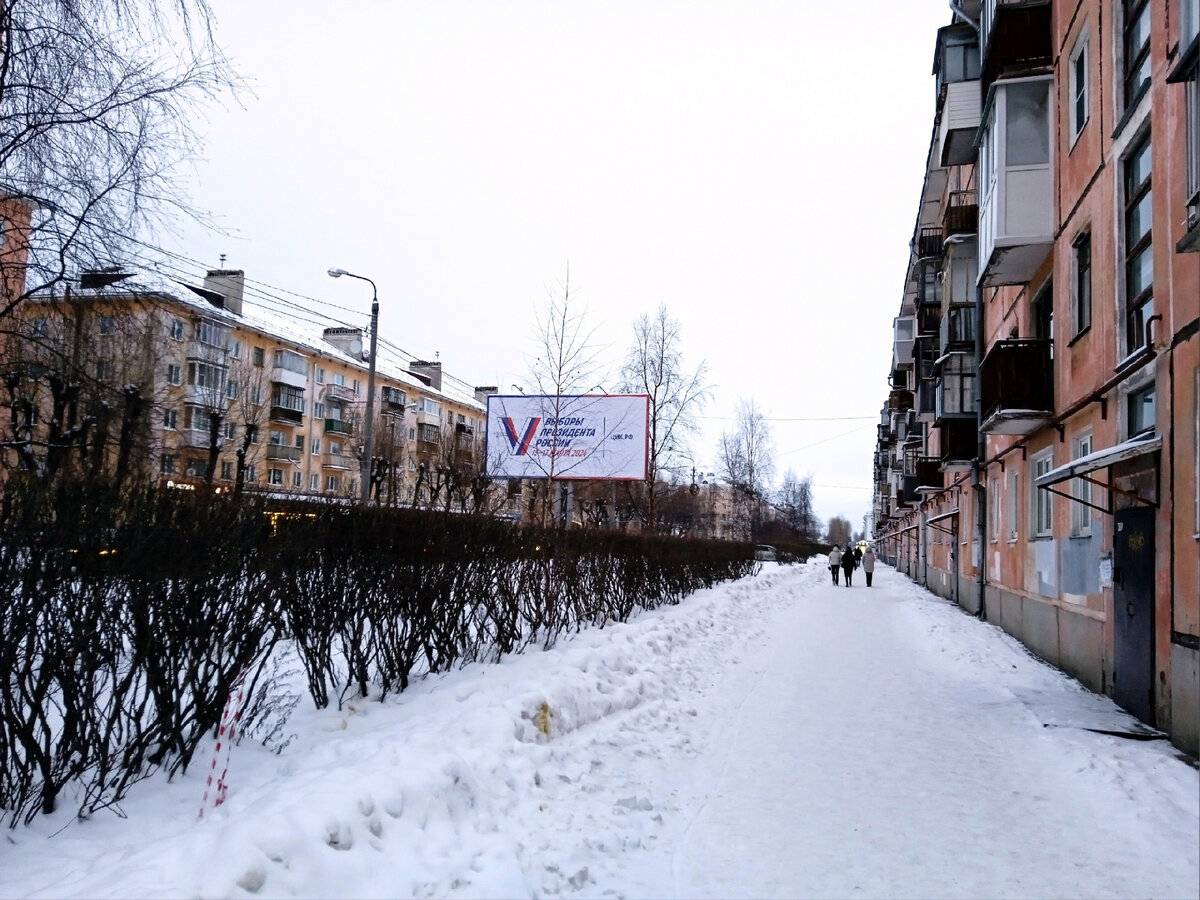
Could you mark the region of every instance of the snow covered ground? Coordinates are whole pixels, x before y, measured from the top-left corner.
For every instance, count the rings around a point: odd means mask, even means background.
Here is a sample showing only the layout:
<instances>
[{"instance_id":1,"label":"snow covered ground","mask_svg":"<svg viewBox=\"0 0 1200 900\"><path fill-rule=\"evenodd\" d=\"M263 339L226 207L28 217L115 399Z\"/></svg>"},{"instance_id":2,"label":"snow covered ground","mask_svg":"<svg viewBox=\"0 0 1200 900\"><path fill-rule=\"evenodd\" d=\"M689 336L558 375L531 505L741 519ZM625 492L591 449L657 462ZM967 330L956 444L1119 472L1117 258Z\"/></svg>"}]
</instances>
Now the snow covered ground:
<instances>
[{"instance_id":1,"label":"snow covered ground","mask_svg":"<svg viewBox=\"0 0 1200 900\"><path fill-rule=\"evenodd\" d=\"M198 820L208 756L183 779L139 784L117 815L79 823L62 814L7 833L0 843L0 897L892 897L1195 897L1200 895L1200 778L1164 741L1137 741L1101 734L1135 726L1119 709L1032 658L1018 643L881 567L874 588L833 586L820 563L789 567L770 563L755 577L696 594L680 605L565 639L556 648L431 678L385 703L362 700L342 711L299 708L288 724L295 737L279 756L246 741L231 752L228 800Z\"/></svg>"}]
</instances>

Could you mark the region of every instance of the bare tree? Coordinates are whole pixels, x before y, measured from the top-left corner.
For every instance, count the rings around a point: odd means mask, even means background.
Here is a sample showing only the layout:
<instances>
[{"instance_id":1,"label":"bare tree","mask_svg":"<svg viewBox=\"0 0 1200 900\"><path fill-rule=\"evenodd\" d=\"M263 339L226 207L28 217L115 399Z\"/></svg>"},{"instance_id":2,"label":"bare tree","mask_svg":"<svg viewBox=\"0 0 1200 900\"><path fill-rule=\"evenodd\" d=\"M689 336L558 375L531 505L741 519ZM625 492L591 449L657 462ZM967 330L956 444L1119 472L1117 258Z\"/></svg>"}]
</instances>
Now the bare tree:
<instances>
[{"instance_id":1,"label":"bare tree","mask_svg":"<svg viewBox=\"0 0 1200 900\"><path fill-rule=\"evenodd\" d=\"M732 490L733 514L742 537L751 537L763 516L770 483L774 472L774 448L770 425L765 416L754 401L742 399L737 404L734 431L722 433L718 449L718 473Z\"/></svg>"},{"instance_id":2,"label":"bare tree","mask_svg":"<svg viewBox=\"0 0 1200 900\"><path fill-rule=\"evenodd\" d=\"M634 325L634 339L621 370L621 388L628 393L645 393L649 398L648 453L648 474L645 487L645 501L641 510L644 523L651 528L658 528L659 470L670 470L672 463L682 457L688 439L697 431L696 417L711 397L711 391L705 380L708 366L702 361L693 371L684 367L680 323L669 316L665 305L661 305L653 316L644 313Z\"/></svg>"},{"instance_id":3,"label":"bare tree","mask_svg":"<svg viewBox=\"0 0 1200 900\"><path fill-rule=\"evenodd\" d=\"M831 544L835 544L844 547L850 542L852 535L852 526L848 519L840 516L835 516L830 520L826 536L827 541Z\"/></svg>"},{"instance_id":4,"label":"bare tree","mask_svg":"<svg viewBox=\"0 0 1200 900\"><path fill-rule=\"evenodd\" d=\"M576 462L564 466L558 452L560 423L587 404L576 396L592 390L603 378L598 349L595 343L595 329L588 326L587 312L570 293L569 272L561 287L561 293L550 293L538 319L536 334L538 354L530 363L530 377L536 392L548 398L545 417L550 423L549 435L550 447L543 470L548 488L541 496L540 522L545 525L550 517L551 508L559 499L555 484Z\"/></svg>"},{"instance_id":5,"label":"bare tree","mask_svg":"<svg viewBox=\"0 0 1200 900\"><path fill-rule=\"evenodd\" d=\"M0 323L25 297L48 290L75 272L102 267L122 255L122 247L150 225L180 211L197 216L183 200L176 168L196 151L195 106L236 86L236 78L214 43L207 0L1 0L0 9L0 194L5 204L8 246L0 258L0 282L6 289L0 304ZM14 210L25 211L16 222Z\"/></svg>"},{"instance_id":6,"label":"bare tree","mask_svg":"<svg viewBox=\"0 0 1200 900\"><path fill-rule=\"evenodd\" d=\"M811 475L801 479L790 468L784 475L778 495L777 505L783 514L785 522L803 540L814 540L819 537L820 527L813 510Z\"/></svg>"}]
</instances>

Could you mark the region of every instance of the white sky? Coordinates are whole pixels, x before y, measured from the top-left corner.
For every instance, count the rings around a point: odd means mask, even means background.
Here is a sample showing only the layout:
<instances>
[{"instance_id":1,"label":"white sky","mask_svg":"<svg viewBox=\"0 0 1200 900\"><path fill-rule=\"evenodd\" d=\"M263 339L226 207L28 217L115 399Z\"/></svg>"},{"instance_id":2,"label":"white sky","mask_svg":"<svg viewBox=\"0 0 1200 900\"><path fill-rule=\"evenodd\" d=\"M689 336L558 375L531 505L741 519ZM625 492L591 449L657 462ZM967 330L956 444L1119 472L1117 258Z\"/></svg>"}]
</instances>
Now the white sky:
<instances>
[{"instance_id":1,"label":"white sky","mask_svg":"<svg viewBox=\"0 0 1200 900\"><path fill-rule=\"evenodd\" d=\"M702 469L715 469L715 445L739 398L753 398L773 420L777 471L813 475L818 516L846 515L857 529L870 505L871 456L890 357L891 321L898 308L932 122L934 31L951 20L944 0L868 0L850 5L806 2L371 2L274 4L213 0L219 41L254 87L242 104L213 109L199 129L209 137L192 198L230 233L224 237L188 232L162 242L203 267L234 266L268 286L367 312L369 287L324 275L332 265L372 277L380 288L382 336L416 356L441 359L447 371L473 384L526 384L535 312L570 270L571 289L587 307L614 372L628 345L634 319L662 304L682 323L687 361L707 360L716 395L692 454ZM867 416L873 419L799 422L787 420Z\"/></svg>"},{"instance_id":2,"label":"white sky","mask_svg":"<svg viewBox=\"0 0 1200 900\"><path fill-rule=\"evenodd\" d=\"M819 558L804 566L765 565L760 575L699 592L678 604L565 636L548 653L537 650L419 680L403 693L318 711L304 698L279 735L292 738L277 756L251 738L214 757L229 786L224 805L203 804L215 748L206 741L186 774L169 783L161 773L134 786L119 810L75 823L71 798L53 815L7 832L0 844L0 897L58 898L485 897L926 897L930 898L1135 897L1197 898L1200 884L1200 779L1165 740L1139 741L1109 736L1141 727L1113 703L1038 660L1011 637L925 591L888 567L878 566L874 585L834 586ZM292 659L290 689L303 691L299 664Z\"/></svg>"}]
</instances>

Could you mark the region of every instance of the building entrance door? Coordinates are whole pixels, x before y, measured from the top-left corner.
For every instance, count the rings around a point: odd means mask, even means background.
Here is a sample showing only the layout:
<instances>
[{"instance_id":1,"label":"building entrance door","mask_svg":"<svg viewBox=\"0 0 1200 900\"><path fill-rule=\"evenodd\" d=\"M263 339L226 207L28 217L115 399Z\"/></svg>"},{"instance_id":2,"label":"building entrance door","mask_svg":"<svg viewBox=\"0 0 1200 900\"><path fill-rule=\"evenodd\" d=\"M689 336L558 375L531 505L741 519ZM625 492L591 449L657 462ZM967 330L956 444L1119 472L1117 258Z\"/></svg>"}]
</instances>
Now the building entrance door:
<instances>
[{"instance_id":1,"label":"building entrance door","mask_svg":"<svg viewBox=\"0 0 1200 900\"><path fill-rule=\"evenodd\" d=\"M1155 562L1155 509L1146 505L1114 512L1114 698L1118 704L1148 724L1154 725L1153 712Z\"/></svg>"}]
</instances>

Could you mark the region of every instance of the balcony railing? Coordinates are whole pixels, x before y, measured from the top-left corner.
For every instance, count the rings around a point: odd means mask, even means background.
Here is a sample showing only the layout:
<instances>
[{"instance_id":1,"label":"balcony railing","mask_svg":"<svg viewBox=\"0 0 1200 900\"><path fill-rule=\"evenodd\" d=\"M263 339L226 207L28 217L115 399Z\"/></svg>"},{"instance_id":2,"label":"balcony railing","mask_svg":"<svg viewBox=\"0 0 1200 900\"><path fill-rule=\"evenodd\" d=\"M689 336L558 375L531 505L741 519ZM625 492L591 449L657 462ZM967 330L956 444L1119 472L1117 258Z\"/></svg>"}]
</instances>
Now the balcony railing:
<instances>
[{"instance_id":1,"label":"balcony railing","mask_svg":"<svg viewBox=\"0 0 1200 900\"><path fill-rule=\"evenodd\" d=\"M978 207L977 192L974 190L952 191L948 196L948 200L943 219L943 224L947 237L958 234L972 234L977 232L979 211Z\"/></svg>"},{"instance_id":2,"label":"balcony railing","mask_svg":"<svg viewBox=\"0 0 1200 900\"><path fill-rule=\"evenodd\" d=\"M266 450L266 456L268 460L280 460L299 461L301 457L301 453L300 449L294 446L272 444L268 444Z\"/></svg>"},{"instance_id":3,"label":"balcony railing","mask_svg":"<svg viewBox=\"0 0 1200 900\"><path fill-rule=\"evenodd\" d=\"M990 348L980 366L980 388L982 419L981 431L997 434L1028 434L1045 425L1054 415L1054 378L1051 340L1006 340L997 342Z\"/></svg>"},{"instance_id":4,"label":"balcony railing","mask_svg":"<svg viewBox=\"0 0 1200 900\"><path fill-rule=\"evenodd\" d=\"M932 305L922 305L917 312L917 337L938 335L942 317L940 306Z\"/></svg>"},{"instance_id":5,"label":"balcony railing","mask_svg":"<svg viewBox=\"0 0 1200 900\"><path fill-rule=\"evenodd\" d=\"M975 418L959 418L957 419L946 419L938 423L940 452L939 461L942 466L968 463L975 458L978 452L978 435Z\"/></svg>"},{"instance_id":6,"label":"balcony railing","mask_svg":"<svg viewBox=\"0 0 1200 900\"><path fill-rule=\"evenodd\" d=\"M352 423L346 420L330 418L324 419L324 430L326 434L333 434L348 435L353 433L353 427Z\"/></svg>"},{"instance_id":7,"label":"balcony railing","mask_svg":"<svg viewBox=\"0 0 1200 900\"><path fill-rule=\"evenodd\" d=\"M908 410L913 408L913 396L911 391L905 390L892 390L889 395L888 402L888 408L892 410Z\"/></svg>"},{"instance_id":8,"label":"balcony railing","mask_svg":"<svg viewBox=\"0 0 1200 900\"><path fill-rule=\"evenodd\" d=\"M917 257L940 257L942 253L943 239L943 230L939 227L922 227L918 235L917 242Z\"/></svg>"},{"instance_id":9,"label":"balcony railing","mask_svg":"<svg viewBox=\"0 0 1200 900\"><path fill-rule=\"evenodd\" d=\"M326 400L352 401L357 399L357 394L353 387L342 384L327 383L323 392Z\"/></svg>"},{"instance_id":10,"label":"balcony railing","mask_svg":"<svg viewBox=\"0 0 1200 900\"><path fill-rule=\"evenodd\" d=\"M269 418L273 421L291 424L302 424L304 416L303 411L284 406L275 405L270 407Z\"/></svg>"},{"instance_id":11,"label":"balcony railing","mask_svg":"<svg viewBox=\"0 0 1200 900\"><path fill-rule=\"evenodd\" d=\"M916 460L916 485L917 489L927 488L940 489L945 486L945 479L944 474L940 467L941 459L933 457L921 457Z\"/></svg>"}]
</instances>

